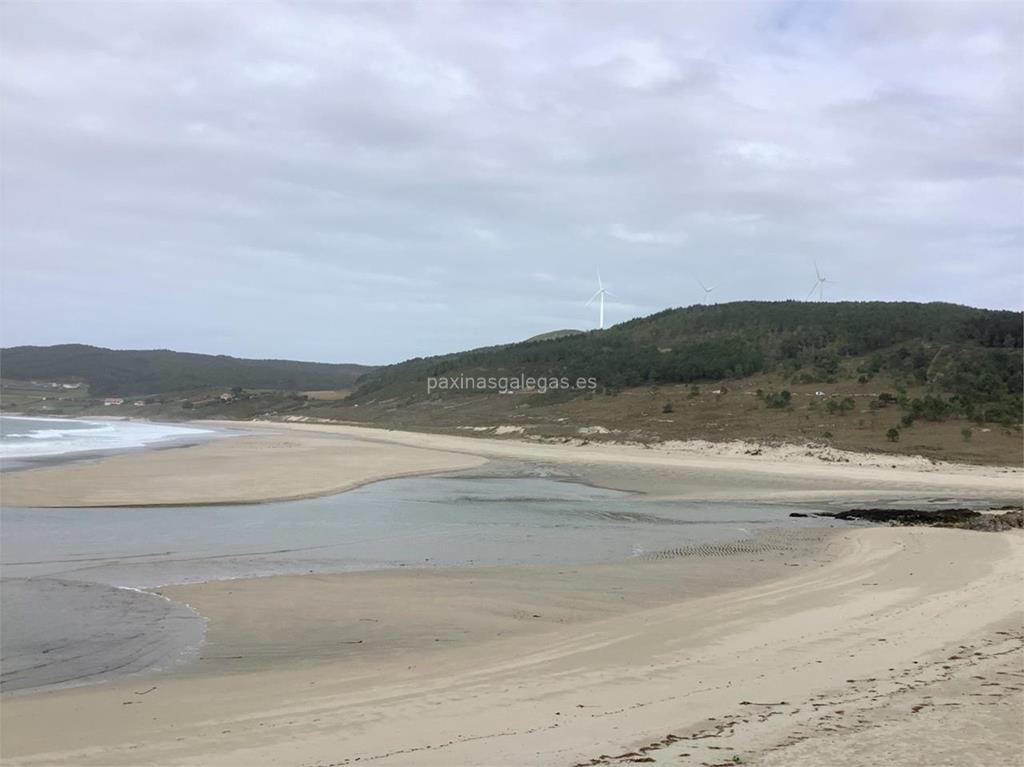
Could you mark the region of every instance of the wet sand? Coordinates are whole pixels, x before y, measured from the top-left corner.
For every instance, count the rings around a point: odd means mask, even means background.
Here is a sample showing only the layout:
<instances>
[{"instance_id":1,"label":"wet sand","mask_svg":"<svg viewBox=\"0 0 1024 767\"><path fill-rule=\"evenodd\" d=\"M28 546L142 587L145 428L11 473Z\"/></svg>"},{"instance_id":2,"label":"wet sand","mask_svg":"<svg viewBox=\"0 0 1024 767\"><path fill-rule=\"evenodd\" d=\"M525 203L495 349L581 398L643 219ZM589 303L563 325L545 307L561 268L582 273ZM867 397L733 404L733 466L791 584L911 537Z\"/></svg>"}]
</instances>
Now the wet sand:
<instances>
[{"instance_id":1,"label":"wet sand","mask_svg":"<svg viewBox=\"0 0 1024 767\"><path fill-rule=\"evenodd\" d=\"M389 572L223 582L166 589L168 596L189 601L210 618L210 636L199 665L181 674L132 678L106 685L9 697L3 704L3 755L9 764L198 764L229 765L302 764L480 765L625 764L640 758L671 764L723 763L736 754L749 763L800 765L829 765L894 764L892 754L915 754L915 763L960 764L965 753L1009 765L1021 752L1024 592L1017 588L1024 559L1024 535L913 528L870 528L750 552L725 547L661 562L603 567Z\"/></svg>"},{"instance_id":2,"label":"wet sand","mask_svg":"<svg viewBox=\"0 0 1024 767\"><path fill-rule=\"evenodd\" d=\"M113 587L103 584L53 578L4 578L0 581L0 597L3 601L3 619L0 630L4 661L0 671L0 688L3 692L54 685L80 684L105 679L111 675L158 669L172 669L193 660L204 633L204 620L184 604L141 591Z\"/></svg>"}]
</instances>

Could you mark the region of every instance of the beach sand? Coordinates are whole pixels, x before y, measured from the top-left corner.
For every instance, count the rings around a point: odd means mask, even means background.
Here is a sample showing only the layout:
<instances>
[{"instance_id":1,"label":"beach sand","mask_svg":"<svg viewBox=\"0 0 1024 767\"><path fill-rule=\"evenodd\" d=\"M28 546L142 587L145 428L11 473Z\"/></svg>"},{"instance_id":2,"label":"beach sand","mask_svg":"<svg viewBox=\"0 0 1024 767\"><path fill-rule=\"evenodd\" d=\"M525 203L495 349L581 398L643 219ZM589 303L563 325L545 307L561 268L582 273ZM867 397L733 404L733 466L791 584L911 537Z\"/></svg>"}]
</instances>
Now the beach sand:
<instances>
[{"instance_id":1,"label":"beach sand","mask_svg":"<svg viewBox=\"0 0 1024 767\"><path fill-rule=\"evenodd\" d=\"M271 500L285 500L338 493L376 480L481 466L486 459L471 455L353 439L342 435L275 428L271 433L230 437L182 448L134 452L96 460L59 464L6 473L0 482L0 499L5 506L83 507L249 503Z\"/></svg>"},{"instance_id":2,"label":"beach sand","mask_svg":"<svg viewBox=\"0 0 1024 767\"><path fill-rule=\"evenodd\" d=\"M1024 535L921 528L803 530L681 553L673 558L596 566L416 570L278 577L166 587L161 593L197 608L210 621L201 661L178 673L131 676L105 684L5 696L0 707L0 755L12 765L336 765L360 763L416 765L732 764L799 765L930 764L1019 764L1024 754ZM14 473L3 478L23 499L59 501L82 491L92 502L111 495L99 485L117 478L121 502L191 502L322 493L400 471L488 470L483 462L520 462L601 484L647 490L660 497L792 499L1020 498L1020 472L975 467L833 462L796 454L788 459L627 447L557 446L313 426L273 427L265 434L187 448ZM278 441L280 461L304 473L305 485L267 461L254 479L243 454L260 461L261 445ZM201 477L197 483L181 483L187 465Z\"/></svg>"},{"instance_id":3,"label":"beach sand","mask_svg":"<svg viewBox=\"0 0 1024 767\"><path fill-rule=\"evenodd\" d=\"M662 562L556 570L523 568L271 578L167 588L165 594L191 603L211 619L205 659L186 673L128 678L109 684L8 697L2 705L3 756L9 764L127 765L148 764L260 765L271 764L522 765L627 764L639 758L673 764L726 764L735 754L750 764L821 765L906 764L1013 764L1024 751L1020 724L1024 715L1024 591L1020 586L1024 535L915 528L874 528L837 532L819 542L807 538L791 550L723 550Z\"/></svg>"},{"instance_id":4,"label":"beach sand","mask_svg":"<svg viewBox=\"0 0 1024 767\"><path fill-rule=\"evenodd\" d=\"M4 474L0 499L7 506L94 506L244 503L327 495L380 479L481 467L488 461L513 461L605 487L642 492L652 498L690 500L734 500L808 502L862 502L903 499L972 499L1019 503L1024 489L1024 472L1020 468L943 464L916 457L874 456L795 446L773 447L747 444L671 443L649 449L634 445L578 445L542 444L513 439L493 439L382 430L355 426L288 423L245 423L247 430L263 433L218 440L186 448L132 453L95 461L55 465Z\"/></svg>"}]
</instances>

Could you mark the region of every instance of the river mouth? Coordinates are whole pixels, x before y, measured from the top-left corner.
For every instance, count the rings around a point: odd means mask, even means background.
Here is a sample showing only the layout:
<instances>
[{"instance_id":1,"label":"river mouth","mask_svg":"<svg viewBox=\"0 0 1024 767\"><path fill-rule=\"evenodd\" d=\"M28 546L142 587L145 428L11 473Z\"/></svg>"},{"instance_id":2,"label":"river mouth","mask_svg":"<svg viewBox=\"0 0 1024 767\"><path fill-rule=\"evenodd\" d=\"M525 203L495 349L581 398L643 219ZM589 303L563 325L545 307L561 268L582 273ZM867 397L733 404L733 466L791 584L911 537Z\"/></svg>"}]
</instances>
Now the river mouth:
<instances>
[{"instance_id":1,"label":"river mouth","mask_svg":"<svg viewBox=\"0 0 1024 767\"><path fill-rule=\"evenodd\" d=\"M381 482L338 495L284 502L223 506L53 509L3 508L0 545L3 585L2 691L89 682L122 674L172 668L193 658L203 635L203 620L189 608L144 591L165 585L289 574L343 572L403 568L600 563L659 556L684 549L752 538L764 530L838 525L833 519L789 518L789 512L808 508L738 503L702 503L641 500L633 494L540 477L419 477Z\"/></svg>"}]
</instances>

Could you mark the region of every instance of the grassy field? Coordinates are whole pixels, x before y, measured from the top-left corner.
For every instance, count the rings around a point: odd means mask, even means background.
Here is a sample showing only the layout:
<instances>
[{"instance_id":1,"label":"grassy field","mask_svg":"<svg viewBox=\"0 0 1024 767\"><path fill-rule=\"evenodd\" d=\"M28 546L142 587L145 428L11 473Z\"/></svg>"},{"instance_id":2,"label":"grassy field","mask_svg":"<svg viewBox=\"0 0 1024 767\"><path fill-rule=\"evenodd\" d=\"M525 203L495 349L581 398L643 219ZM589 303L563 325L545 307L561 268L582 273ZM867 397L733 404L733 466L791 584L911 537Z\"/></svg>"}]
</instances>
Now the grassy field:
<instances>
[{"instance_id":1,"label":"grassy field","mask_svg":"<svg viewBox=\"0 0 1024 767\"><path fill-rule=\"evenodd\" d=\"M963 419L917 421L910 427L900 425L903 412L897 404L872 408L880 393L896 391L892 383L877 379L863 384L853 380L829 384L795 384L781 378L765 375L698 385L668 385L627 389L613 395L517 394L478 394L409 401L391 400L353 407L344 403L319 403L299 412L313 416L403 429L487 436L525 437L654 443L669 440L704 439L712 441L747 440L770 442L818 442L844 449L884 453L920 455L940 460L1003 465L1024 465L1021 429L1017 426L979 425ZM792 394L787 407L768 407L765 396L785 389ZM852 409L830 413L828 404L849 398L854 402ZM891 441L886 432L898 427L899 441ZM907 396L923 396L926 389L910 389Z\"/></svg>"},{"instance_id":2,"label":"grassy field","mask_svg":"<svg viewBox=\"0 0 1024 767\"><path fill-rule=\"evenodd\" d=\"M21 381L4 379L0 383L0 405L5 412L30 412L38 414L65 415L80 411L95 404L90 397L87 385L83 383L76 389L67 389L52 386L50 382Z\"/></svg>"},{"instance_id":3,"label":"grassy field","mask_svg":"<svg viewBox=\"0 0 1024 767\"><path fill-rule=\"evenodd\" d=\"M652 444L670 440L704 439L709 441L816 442L847 450L920 455L938 460L1001 465L1024 465L1024 444L1020 427L988 423L980 425L959 417L942 421L917 420L909 427L900 424L904 412L896 403L878 407L878 394L897 391L894 382L878 377L864 384L851 377L835 383L798 384L779 376L761 375L741 379L691 385L663 385L624 389L614 394L450 394L432 399L392 399L360 404L345 401L348 390L324 390L290 393L268 390L245 391L227 402L220 399L221 390L201 390L141 399L126 397L123 406L105 406L84 387L76 390L53 389L47 384L4 381L0 394L5 412L74 417L107 416L176 421L212 418L234 419L311 417L392 428L476 436L555 440L626 441ZM772 393L790 391L789 405L769 407ZM829 412L829 402L853 401L852 409ZM923 396L927 389L906 389L907 397ZM886 432L898 427L899 441L891 441Z\"/></svg>"}]
</instances>

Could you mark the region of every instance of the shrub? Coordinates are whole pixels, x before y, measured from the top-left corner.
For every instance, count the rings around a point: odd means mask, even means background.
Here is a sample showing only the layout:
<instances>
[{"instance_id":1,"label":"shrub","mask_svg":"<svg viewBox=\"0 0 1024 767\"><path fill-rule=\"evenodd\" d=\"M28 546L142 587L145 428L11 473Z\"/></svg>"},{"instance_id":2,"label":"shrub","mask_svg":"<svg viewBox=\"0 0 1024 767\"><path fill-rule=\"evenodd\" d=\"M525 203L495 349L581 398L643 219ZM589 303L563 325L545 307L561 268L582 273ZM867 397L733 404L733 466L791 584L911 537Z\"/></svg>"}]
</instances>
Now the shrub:
<instances>
[{"instance_id":1,"label":"shrub","mask_svg":"<svg viewBox=\"0 0 1024 767\"><path fill-rule=\"evenodd\" d=\"M783 390L780 392L767 394L764 396L764 400L768 408L785 408L790 406L791 402L791 393L787 390Z\"/></svg>"},{"instance_id":2,"label":"shrub","mask_svg":"<svg viewBox=\"0 0 1024 767\"><path fill-rule=\"evenodd\" d=\"M831 414L839 413L841 415L855 408L855 400L849 396L841 400L829 399L826 404L826 411Z\"/></svg>"}]
</instances>

